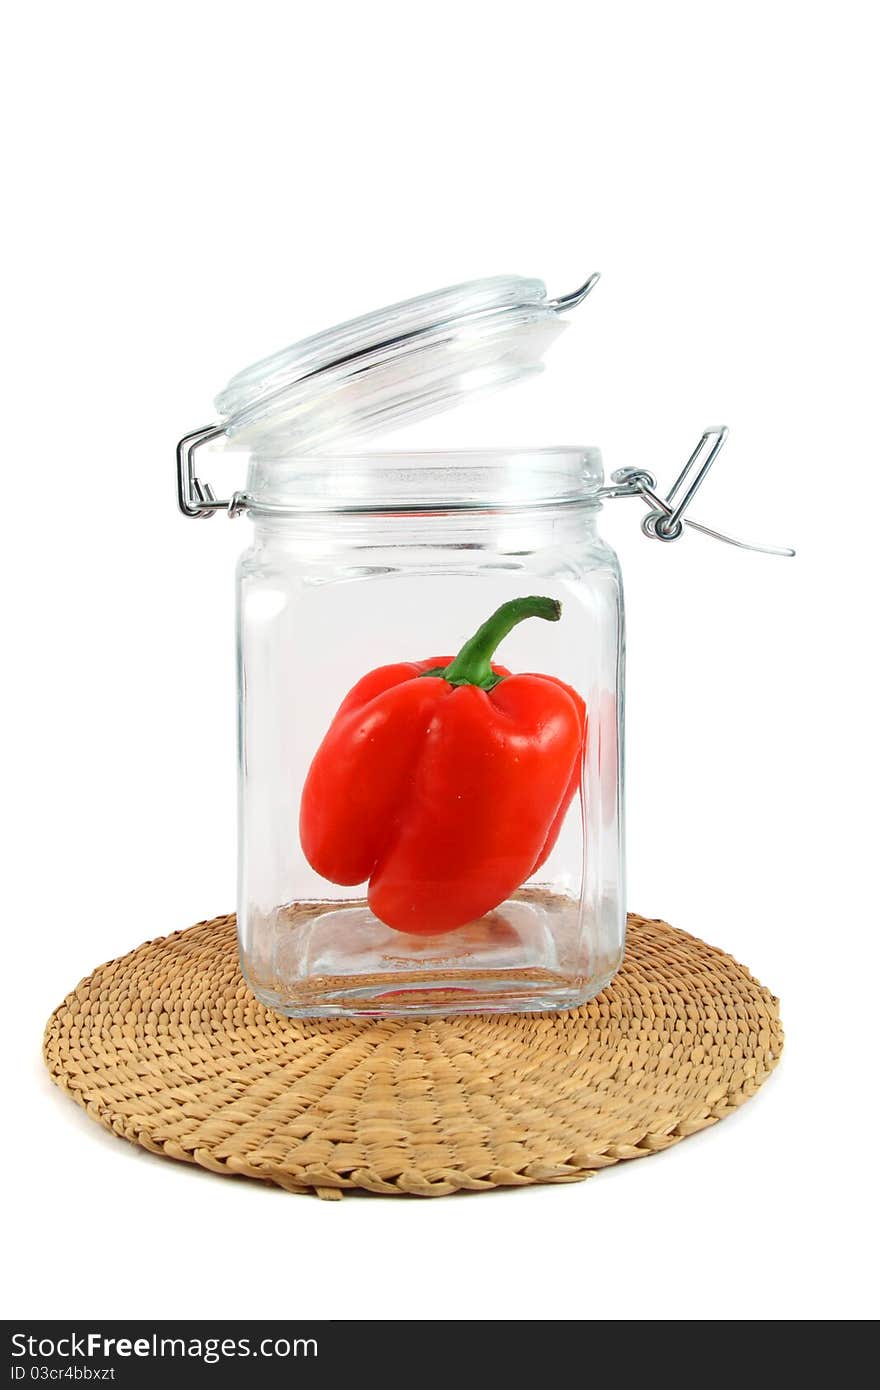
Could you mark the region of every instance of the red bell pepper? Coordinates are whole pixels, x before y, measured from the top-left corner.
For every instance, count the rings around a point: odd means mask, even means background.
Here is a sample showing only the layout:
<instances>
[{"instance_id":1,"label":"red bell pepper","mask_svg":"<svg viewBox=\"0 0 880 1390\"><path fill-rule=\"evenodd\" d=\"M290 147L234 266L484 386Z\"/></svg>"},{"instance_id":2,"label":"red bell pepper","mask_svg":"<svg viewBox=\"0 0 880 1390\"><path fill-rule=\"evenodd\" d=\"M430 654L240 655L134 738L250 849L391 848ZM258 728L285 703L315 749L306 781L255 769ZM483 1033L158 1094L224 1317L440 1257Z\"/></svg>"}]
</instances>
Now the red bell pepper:
<instances>
[{"instance_id":1,"label":"red bell pepper","mask_svg":"<svg viewBox=\"0 0 880 1390\"><path fill-rule=\"evenodd\" d=\"M527 596L503 604L452 659L443 657L383 666L365 675L345 697L310 766L301 801L300 838L307 860L320 875L336 884L353 885L369 881L368 902L374 914L391 928L426 935L452 931L498 906L539 868L550 854L580 780L587 711L579 693L550 675L512 673L490 661L497 646L516 624L532 615L556 622L562 611L558 600Z\"/></svg>"}]
</instances>

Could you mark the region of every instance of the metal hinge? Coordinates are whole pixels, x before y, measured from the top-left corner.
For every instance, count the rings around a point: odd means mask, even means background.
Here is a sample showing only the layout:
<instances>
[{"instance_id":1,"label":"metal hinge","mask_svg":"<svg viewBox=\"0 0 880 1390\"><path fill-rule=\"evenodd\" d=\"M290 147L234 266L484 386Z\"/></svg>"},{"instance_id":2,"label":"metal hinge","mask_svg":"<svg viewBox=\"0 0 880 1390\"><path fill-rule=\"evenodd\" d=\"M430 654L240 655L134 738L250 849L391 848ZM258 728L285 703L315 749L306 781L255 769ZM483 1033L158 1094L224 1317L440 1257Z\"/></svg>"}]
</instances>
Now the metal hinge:
<instances>
[{"instance_id":1,"label":"metal hinge","mask_svg":"<svg viewBox=\"0 0 880 1390\"><path fill-rule=\"evenodd\" d=\"M179 441L176 452L177 460L178 505L183 515L195 519L209 517L216 512L225 510L231 518L246 508L244 494L235 491L229 499L217 499L209 483L204 483L196 476L194 457L199 447L224 435L225 431L222 425L214 424L189 433Z\"/></svg>"}]
</instances>

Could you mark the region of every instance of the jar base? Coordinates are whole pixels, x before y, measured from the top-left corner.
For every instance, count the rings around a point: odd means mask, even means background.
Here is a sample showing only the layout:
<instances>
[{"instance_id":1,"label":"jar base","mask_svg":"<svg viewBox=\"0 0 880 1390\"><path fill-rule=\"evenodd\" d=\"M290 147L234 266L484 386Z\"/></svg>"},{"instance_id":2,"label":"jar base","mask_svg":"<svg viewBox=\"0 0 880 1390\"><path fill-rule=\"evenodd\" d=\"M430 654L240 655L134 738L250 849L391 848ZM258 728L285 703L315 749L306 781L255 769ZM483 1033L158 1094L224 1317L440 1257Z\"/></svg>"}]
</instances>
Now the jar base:
<instances>
[{"instance_id":1,"label":"jar base","mask_svg":"<svg viewBox=\"0 0 880 1390\"><path fill-rule=\"evenodd\" d=\"M294 904L279 910L262 924L253 924L241 966L250 988L260 1001L279 1013L296 1018L430 1016L474 1013L559 1011L578 1007L608 985L622 960L622 950L585 961L579 901L542 890L525 890L476 922L441 936L415 936L392 931L374 916L365 902Z\"/></svg>"}]
</instances>

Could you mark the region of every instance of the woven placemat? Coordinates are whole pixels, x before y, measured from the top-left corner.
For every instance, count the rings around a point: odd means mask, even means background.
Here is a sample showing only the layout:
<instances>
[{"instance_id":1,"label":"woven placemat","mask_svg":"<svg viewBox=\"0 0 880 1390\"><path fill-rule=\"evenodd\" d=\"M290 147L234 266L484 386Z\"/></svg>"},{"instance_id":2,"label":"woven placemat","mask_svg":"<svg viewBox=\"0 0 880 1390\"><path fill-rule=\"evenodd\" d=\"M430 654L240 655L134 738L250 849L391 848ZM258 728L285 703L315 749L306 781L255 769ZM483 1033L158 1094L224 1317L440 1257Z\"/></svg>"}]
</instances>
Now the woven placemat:
<instances>
[{"instance_id":1,"label":"woven placemat","mask_svg":"<svg viewBox=\"0 0 880 1390\"><path fill-rule=\"evenodd\" d=\"M657 1152L720 1120L755 1093L778 1061L783 1042L776 999L730 956L664 923L630 914L626 961L611 986L585 1006L568 1012L387 1021L286 1019L261 1005L248 990L239 971L234 915L221 917L154 941L93 971L60 1005L47 1024L43 1052L53 1079L105 1127L155 1153L198 1164L217 1173L269 1180L287 1189L337 1197L347 1188L389 1194L446 1195L457 1191L584 1179L598 1168Z\"/></svg>"}]
</instances>

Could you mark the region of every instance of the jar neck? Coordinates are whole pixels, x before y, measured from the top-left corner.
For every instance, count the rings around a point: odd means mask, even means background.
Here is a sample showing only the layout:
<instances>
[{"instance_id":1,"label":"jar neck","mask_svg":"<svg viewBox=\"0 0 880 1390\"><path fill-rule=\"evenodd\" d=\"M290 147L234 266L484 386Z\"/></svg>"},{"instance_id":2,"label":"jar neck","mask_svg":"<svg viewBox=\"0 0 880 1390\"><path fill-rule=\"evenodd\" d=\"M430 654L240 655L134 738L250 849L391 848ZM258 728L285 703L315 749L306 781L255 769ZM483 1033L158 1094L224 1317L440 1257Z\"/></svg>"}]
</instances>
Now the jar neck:
<instances>
[{"instance_id":1,"label":"jar neck","mask_svg":"<svg viewBox=\"0 0 880 1390\"><path fill-rule=\"evenodd\" d=\"M244 497L253 513L359 515L380 513L414 515L516 512L597 505L604 474L598 449L559 446L555 448L370 453L292 457L252 457Z\"/></svg>"}]
</instances>

